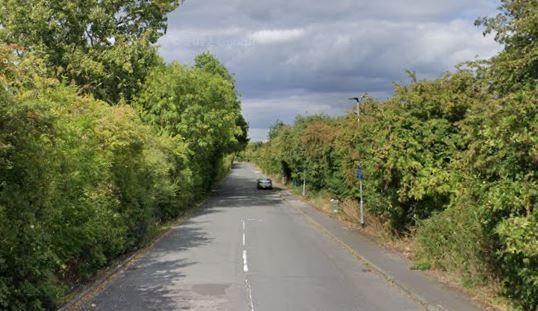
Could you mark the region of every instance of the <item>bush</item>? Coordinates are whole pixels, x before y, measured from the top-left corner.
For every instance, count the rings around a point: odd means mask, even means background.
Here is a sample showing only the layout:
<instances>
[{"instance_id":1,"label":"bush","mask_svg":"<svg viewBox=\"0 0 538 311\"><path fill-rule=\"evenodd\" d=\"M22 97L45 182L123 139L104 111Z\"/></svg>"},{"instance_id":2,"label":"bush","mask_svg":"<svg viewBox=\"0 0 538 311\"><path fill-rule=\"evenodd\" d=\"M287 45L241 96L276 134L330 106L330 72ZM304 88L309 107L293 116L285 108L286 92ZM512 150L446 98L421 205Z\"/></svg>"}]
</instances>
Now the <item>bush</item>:
<instances>
[{"instance_id":1,"label":"bush","mask_svg":"<svg viewBox=\"0 0 538 311\"><path fill-rule=\"evenodd\" d=\"M538 214L534 213L531 217L513 217L503 221L497 226L496 231L499 236L500 242L502 246L497 253L498 258L501 264L502 278L505 285L504 291L507 296L518 302L527 310L536 310L538 307Z\"/></svg>"},{"instance_id":2,"label":"bush","mask_svg":"<svg viewBox=\"0 0 538 311\"><path fill-rule=\"evenodd\" d=\"M3 92L0 146L1 157L0 168L0 234L2 241L0 252L0 307L5 308L38 309L53 308L69 285L83 280L121 254L138 247L151 237L159 218L169 218L186 205L176 205L177 184L171 178L172 167L177 164L170 159L180 156L165 139L157 139L151 128L143 124L134 110L126 106L112 107L88 97L79 97L74 88L59 85L41 90L32 90L12 96Z\"/></svg>"},{"instance_id":3,"label":"bush","mask_svg":"<svg viewBox=\"0 0 538 311\"><path fill-rule=\"evenodd\" d=\"M469 204L474 201L467 190L462 188L462 194L453 205L425 220L420 222L416 234L417 246L417 259L420 263L424 263L443 270L454 271L464 275L466 279L478 283L487 281L491 276L488 255L488 251L491 241L485 240L487 236L482 224L483 216L475 204Z\"/></svg>"}]
</instances>

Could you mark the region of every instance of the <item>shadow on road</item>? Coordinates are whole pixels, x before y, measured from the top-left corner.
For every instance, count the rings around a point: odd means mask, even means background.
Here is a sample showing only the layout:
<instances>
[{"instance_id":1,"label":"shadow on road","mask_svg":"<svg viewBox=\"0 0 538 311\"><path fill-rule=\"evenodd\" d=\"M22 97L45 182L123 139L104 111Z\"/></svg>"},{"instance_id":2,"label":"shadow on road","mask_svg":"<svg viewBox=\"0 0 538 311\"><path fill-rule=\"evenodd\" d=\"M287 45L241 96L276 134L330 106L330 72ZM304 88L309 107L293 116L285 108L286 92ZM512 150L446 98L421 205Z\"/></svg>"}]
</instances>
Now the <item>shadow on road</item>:
<instances>
[{"instance_id":1,"label":"shadow on road","mask_svg":"<svg viewBox=\"0 0 538 311\"><path fill-rule=\"evenodd\" d=\"M197 291L184 284L185 273L188 267L198 264L189 253L202 246L210 246L214 238L207 235L208 214L224 212L226 209L256 206L269 206L281 203L279 193L281 189L276 188L272 190L257 190L256 185L256 179L249 171L238 169L245 165L236 163L230 175L221 182L209 196L207 200L203 205L187 222L172 228L170 232L161 239L142 257L115 278L106 289L97 295L93 301L97 305L84 310L184 310L192 309L193 293ZM209 285L205 284L204 290Z\"/></svg>"},{"instance_id":2,"label":"shadow on road","mask_svg":"<svg viewBox=\"0 0 538 311\"><path fill-rule=\"evenodd\" d=\"M251 175L244 175L245 171L237 170L247 165L243 163L234 163L231 174L212 192L204 208L200 213L216 212L220 208L248 207L255 206L269 206L280 203L281 199L279 195L282 189L275 187L271 190L263 190L257 189L256 178Z\"/></svg>"},{"instance_id":3,"label":"shadow on road","mask_svg":"<svg viewBox=\"0 0 538 311\"><path fill-rule=\"evenodd\" d=\"M211 239L200 229L193 224L188 223L180 227L175 228L155 244L149 252L124 271L102 292L93 300L97 307L93 308L88 307L83 310L176 310L183 307L189 310L189 302L187 298L182 302L177 299L182 293L178 291L176 285L186 276L181 272L186 268L197 263L193 261L189 261L177 255L194 248L210 243ZM169 289L175 287L173 291Z\"/></svg>"}]
</instances>

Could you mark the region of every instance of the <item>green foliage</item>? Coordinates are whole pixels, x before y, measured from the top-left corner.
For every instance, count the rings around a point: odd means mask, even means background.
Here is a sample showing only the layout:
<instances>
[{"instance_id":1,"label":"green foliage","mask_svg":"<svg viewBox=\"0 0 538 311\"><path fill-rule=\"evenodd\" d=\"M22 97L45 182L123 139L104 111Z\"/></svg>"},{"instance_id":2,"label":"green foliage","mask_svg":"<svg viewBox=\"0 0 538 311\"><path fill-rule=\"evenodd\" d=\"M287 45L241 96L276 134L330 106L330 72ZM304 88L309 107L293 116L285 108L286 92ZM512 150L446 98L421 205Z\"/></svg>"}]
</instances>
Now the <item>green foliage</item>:
<instances>
[{"instance_id":1,"label":"green foliage","mask_svg":"<svg viewBox=\"0 0 538 311\"><path fill-rule=\"evenodd\" d=\"M461 189L461 194L455 202L445 210L421 222L417 234L418 249L417 256L420 262L432 265L437 268L455 271L461 274L467 279L471 279L475 283L486 282L491 276L488 259L492 254L488 253L492 241L485 239L487 235L482 225L483 216L475 204L468 204L473 202L472 193L467 189Z\"/></svg>"},{"instance_id":2,"label":"green foliage","mask_svg":"<svg viewBox=\"0 0 538 311\"><path fill-rule=\"evenodd\" d=\"M214 74L219 76L225 80L231 82L234 86L235 90L235 80L226 68L222 65L218 59L209 52L205 52L200 54L195 57L195 63L194 67L202 70L206 72Z\"/></svg>"},{"instance_id":3,"label":"green foliage","mask_svg":"<svg viewBox=\"0 0 538 311\"><path fill-rule=\"evenodd\" d=\"M2 246L0 250L0 282L4 291L0 304L4 308L52 308L61 296L64 282L75 283L87 277L120 254L137 247L151 235L156 223L158 200L173 198L176 190L168 178L170 164L166 158L173 155L173 151L156 139L150 128L142 124L135 111L125 106L110 107L104 103L76 95L76 89L57 86L43 90L33 90L10 97L2 114L1 131L1 177L0 202Z\"/></svg>"},{"instance_id":4,"label":"green foliage","mask_svg":"<svg viewBox=\"0 0 538 311\"><path fill-rule=\"evenodd\" d=\"M534 90L538 89L538 2L534 0L501 0L502 4L500 8L501 12L495 17L487 17L478 19L475 24L485 26L484 34L494 33L496 41L504 45L504 50L492 59L489 63L489 68L486 75L487 79L493 82L493 89L503 94L523 89Z\"/></svg>"},{"instance_id":5,"label":"green foliage","mask_svg":"<svg viewBox=\"0 0 538 311\"><path fill-rule=\"evenodd\" d=\"M521 303L524 308L528 310L535 310L538 306L538 215L535 211L533 214L527 217L522 216L518 217L512 217L501 222L497 227L496 232L499 236L501 247L496 254L501 265L500 267L504 277L503 280L506 285L504 291L507 296Z\"/></svg>"},{"instance_id":6,"label":"green foliage","mask_svg":"<svg viewBox=\"0 0 538 311\"><path fill-rule=\"evenodd\" d=\"M538 260L535 247L531 240L535 234L538 203L538 105L536 105L537 91L519 91L498 99L496 98L476 108L463 124L467 148L462 155L461 165L472 177L475 184L479 185L473 195L481 204L476 207L482 214L481 222L489 243L485 249L492 250L490 259L498 270L499 278L504 282L506 295L519 302L525 309L532 310L538 306L538 289L537 282ZM522 241L530 242L523 247Z\"/></svg>"},{"instance_id":7,"label":"green foliage","mask_svg":"<svg viewBox=\"0 0 538 311\"><path fill-rule=\"evenodd\" d=\"M229 72L220 62L215 56L208 52L203 53L198 55L195 59L195 63L194 67L206 72L219 76L226 81L230 82L233 90L236 94L235 80ZM248 143L248 129L249 127L247 122L239 112L236 117L235 124L241 131L235 134L235 136L238 142L237 147L235 151L240 151L244 149ZM240 102L238 98L236 98L236 109L240 109Z\"/></svg>"},{"instance_id":8,"label":"green foliage","mask_svg":"<svg viewBox=\"0 0 538 311\"><path fill-rule=\"evenodd\" d=\"M388 211L391 227L397 230L401 230L418 220L427 218L435 211L444 210L452 195L455 175L451 171L456 155L462 148L462 140L458 123L465 118L468 108L481 99L480 89L476 90L474 77L469 72L460 72L434 81L420 81L408 87L397 87L395 96L381 107L366 136L368 140L361 142L361 146L369 146L373 147L363 151L367 165L375 170L371 174L375 190L384 198L380 201L372 201L372 209L383 210L390 206Z\"/></svg>"},{"instance_id":9,"label":"green foliage","mask_svg":"<svg viewBox=\"0 0 538 311\"><path fill-rule=\"evenodd\" d=\"M238 141L237 137L243 134L244 129L237 125L237 120L242 118L240 111L240 104L232 82L217 74L202 69L186 67L177 63L157 67L150 73L148 82L139 96L136 100L135 104L145 122L155 127L161 134L183 141L189 149L188 160L192 173L192 191L198 194L205 192L217 174L217 168L224 156L240 150L243 143Z\"/></svg>"},{"instance_id":10,"label":"green foliage","mask_svg":"<svg viewBox=\"0 0 538 311\"><path fill-rule=\"evenodd\" d=\"M3 0L0 6L0 41L21 45L23 51L34 53L45 59L51 75L69 83L74 82L85 91L110 103L116 103L123 99L128 100L135 96L142 85L149 69L159 62L154 44L166 30L166 15L181 3L177 0L133 1L123 0L87 1L57 0L51 1L45 0L33 1Z\"/></svg>"},{"instance_id":11,"label":"green foliage","mask_svg":"<svg viewBox=\"0 0 538 311\"><path fill-rule=\"evenodd\" d=\"M333 119L321 116L299 117L293 127L278 123L269 131L270 141L264 147L258 147L257 163L270 173L282 174L285 165L291 170L291 178L302 179L306 169L308 185L314 190L325 189L340 197L359 195L355 174L358 163L362 162L366 177L365 189L368 194L368 207L370 211L384 219L390 229L397 233L404 232L418 220L428 218L433 212L443 210L449 202L453 192L454 177L451 172L456 155L464 147L459 122L464 119L469 108L484 97L472 73L464 71L451 75L447 75L436 81L420 81L408 86L397 86L394 97L381 104L370 99L363 104L360 123L353 114Z\"/></svg>"}]
</instances>

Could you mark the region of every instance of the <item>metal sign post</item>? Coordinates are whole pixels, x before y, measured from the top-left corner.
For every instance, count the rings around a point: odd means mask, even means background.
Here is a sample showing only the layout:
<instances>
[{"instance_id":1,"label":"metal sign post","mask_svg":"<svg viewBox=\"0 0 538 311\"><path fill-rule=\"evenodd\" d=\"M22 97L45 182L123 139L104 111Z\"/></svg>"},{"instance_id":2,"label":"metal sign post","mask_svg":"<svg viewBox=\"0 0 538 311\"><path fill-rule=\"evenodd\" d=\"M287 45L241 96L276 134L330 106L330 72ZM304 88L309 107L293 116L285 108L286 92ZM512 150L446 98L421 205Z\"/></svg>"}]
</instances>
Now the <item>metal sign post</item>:
<instances>
[{"instance_id":1,"label":"metal sign post","mask_svg":"<svg viewBox=\"0 0 538 311\"><path fill-rule=\"evenodd\" d=\"M357 169L357 179L359 180L360 200L359 202L360 206L360 223L363 227L364 225L364 217L363 198L363 190L362 181L364 180L364 176L362 166L360 163Z\"/></svg>"}]
</instances>

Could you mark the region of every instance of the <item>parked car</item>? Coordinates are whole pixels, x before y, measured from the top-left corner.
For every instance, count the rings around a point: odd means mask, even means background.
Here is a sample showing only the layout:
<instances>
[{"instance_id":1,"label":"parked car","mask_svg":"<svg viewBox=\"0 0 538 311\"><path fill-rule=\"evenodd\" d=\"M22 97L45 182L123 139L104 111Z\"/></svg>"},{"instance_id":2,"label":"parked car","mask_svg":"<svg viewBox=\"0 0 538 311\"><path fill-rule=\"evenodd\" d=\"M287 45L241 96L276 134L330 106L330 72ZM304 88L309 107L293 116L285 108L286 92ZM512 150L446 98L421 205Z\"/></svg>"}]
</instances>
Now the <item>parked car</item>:
<instances>
[{"instance_id":1,"label":"parked car","mask_svg":"<svg viewBox=\"0 0 538 311\"><path fill-rule=\"evenodd\" d=\"M260 189L272 189L272 181L270 178L266 177L262 177L262 178L257 179L257 188Z\"/></svg>"}]
</instances>

